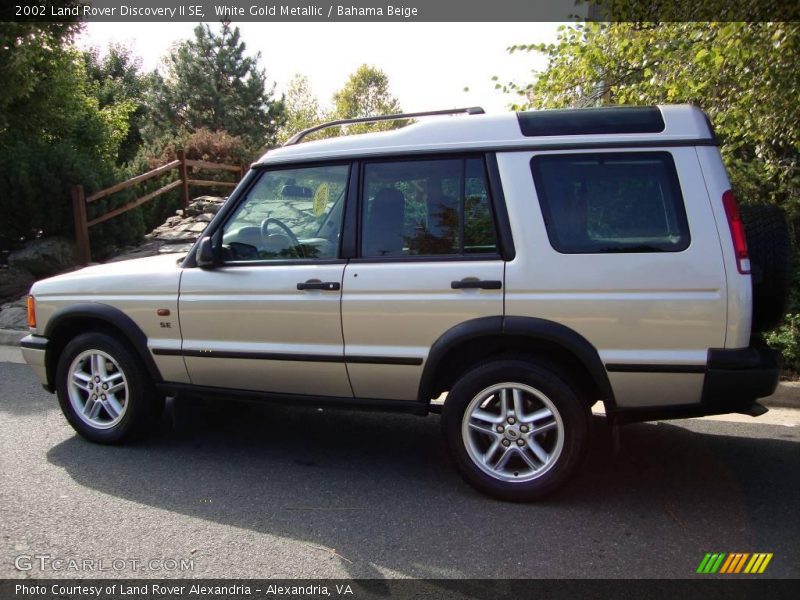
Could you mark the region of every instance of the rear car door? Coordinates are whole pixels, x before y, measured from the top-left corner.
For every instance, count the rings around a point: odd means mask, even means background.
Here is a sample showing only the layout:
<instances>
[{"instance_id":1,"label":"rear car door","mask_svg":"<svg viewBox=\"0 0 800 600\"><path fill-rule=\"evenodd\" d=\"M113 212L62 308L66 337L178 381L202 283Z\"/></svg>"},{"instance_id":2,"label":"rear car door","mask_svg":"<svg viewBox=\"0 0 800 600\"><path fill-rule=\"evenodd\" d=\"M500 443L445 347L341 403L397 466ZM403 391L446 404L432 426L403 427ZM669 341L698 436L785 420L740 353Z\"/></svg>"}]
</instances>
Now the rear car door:
<instances>
[{"instance_id":1,"label":"rear car door","mask_svg":"<svg viewBox=\"0 0 800 600\"><path fill-rule=\"evenodd\" d=\"M342 317L348 373L356 397L398 400L416 400L423 367L431 345L448 329L471 319L503 315L504 261L500 254L492 200L483 155L466 155L437 158L400 158L365 161L360 168L357 253L345 269L342 302Z\"/></svg>"},{"instance_id":2,"label":"rear car door","mask_svg":"<svg viewBox=\"0 0 800 600\"><path fill-rule=\"evenodd\" d=\"M223 226L221 241L222 264L213 269L188 268L182 276L179 303L183 355L192 384L197 385L289 394L353 397L346 372L340 314L341 286L345 262L340 256L340 240L350 163L272 168L264 171Z\"/></svg>"}]
</instances>

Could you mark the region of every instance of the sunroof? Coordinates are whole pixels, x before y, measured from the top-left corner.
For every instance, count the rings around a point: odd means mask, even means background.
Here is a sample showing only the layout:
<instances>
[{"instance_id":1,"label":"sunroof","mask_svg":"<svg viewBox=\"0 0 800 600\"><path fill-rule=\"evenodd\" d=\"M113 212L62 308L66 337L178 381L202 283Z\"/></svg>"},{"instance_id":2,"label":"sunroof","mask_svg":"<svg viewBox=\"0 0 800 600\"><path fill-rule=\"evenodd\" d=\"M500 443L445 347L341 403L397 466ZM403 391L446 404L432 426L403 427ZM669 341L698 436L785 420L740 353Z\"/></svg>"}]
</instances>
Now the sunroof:
<instances>
[{"instance_id":1,"label":"sunroof","mask_svg":"<svg viewBox=\"0 0 800 600\"><path fill-rule=\"evenodd\" d=\"M530 111L517 113L522 133L526 137L635 133L654 133L664 131L665 125L660 110L656 107L633 107L622 106L594 108Z\"/></svg>"}]
</instances>

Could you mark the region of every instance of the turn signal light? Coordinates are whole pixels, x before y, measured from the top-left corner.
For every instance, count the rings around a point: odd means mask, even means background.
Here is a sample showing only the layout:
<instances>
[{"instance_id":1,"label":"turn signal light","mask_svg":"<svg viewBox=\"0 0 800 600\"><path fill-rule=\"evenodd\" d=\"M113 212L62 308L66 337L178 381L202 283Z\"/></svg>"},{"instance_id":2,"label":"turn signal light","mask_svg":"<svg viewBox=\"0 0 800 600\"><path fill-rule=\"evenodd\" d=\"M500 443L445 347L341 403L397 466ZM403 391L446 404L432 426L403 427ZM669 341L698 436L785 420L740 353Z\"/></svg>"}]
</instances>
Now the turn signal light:
<instances>
[{"instance_id":1,"label":"turn signal light","mask_svg":"<svg viewBox=\"0 0 800 600\"><path fill-rule=\"evenodd\" d=\"M27 299L27 320L29 328L33 329L36 328L35 300L33 296L29 295Z\"/></svg>"}]
</instances>

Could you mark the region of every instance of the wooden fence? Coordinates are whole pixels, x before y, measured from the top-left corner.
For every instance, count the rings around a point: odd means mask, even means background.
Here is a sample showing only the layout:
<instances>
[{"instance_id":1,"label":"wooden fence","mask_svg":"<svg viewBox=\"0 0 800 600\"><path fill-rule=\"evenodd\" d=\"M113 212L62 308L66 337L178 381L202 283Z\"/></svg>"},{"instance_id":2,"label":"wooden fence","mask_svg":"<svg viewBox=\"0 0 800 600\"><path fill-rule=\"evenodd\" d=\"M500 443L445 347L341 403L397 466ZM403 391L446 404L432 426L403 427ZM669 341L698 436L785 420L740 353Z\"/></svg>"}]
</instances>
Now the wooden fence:
<instances>
[{"instance_id":1,"label":"wooden fence","mask_svg":"<svg viewBox=\"0 0 800 600\"><path fill-rule=\"evenodd\" d=\"M184 209L189 203L189 186L220 187L235 187L244 175L246 167L204 161L187 159L183 150L178 150L177 159L155 169L99 191L87 197L81 184L72 187L72 198L75 229L76 253L79 264L88 264L91 260L89 237L89 228L113 218L140 206L173 189L180 188L181 205ZM138 184L169 172L178 169L178 179L171 182L124 205L111 210L90 220L87 219L87 205L100 200ZM231 182L202 179L190 179L194 169L227 171L235 173L237 181Z\"/></svg>"}]
</instances>

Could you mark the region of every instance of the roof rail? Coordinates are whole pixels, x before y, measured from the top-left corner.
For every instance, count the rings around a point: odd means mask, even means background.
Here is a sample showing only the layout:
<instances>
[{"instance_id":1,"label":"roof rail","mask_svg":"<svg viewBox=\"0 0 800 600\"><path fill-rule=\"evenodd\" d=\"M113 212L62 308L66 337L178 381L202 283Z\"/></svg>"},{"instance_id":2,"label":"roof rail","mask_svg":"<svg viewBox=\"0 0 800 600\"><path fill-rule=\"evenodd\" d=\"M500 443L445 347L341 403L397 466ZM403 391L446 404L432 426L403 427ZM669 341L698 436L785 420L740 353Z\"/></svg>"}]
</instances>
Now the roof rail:
<instances>
[{"instance_id":1,"label":"roof rail","mask_svg":"<svg viewBox=\"0 0 800 600\"><path fill-rule=\"evenodd\" d=\"M483 107L468 107L464 108L429 111L375 116L335 120L308 128L297 133L284 143L283 146L288 146L298 144L306 136L311 133L324 129L337 126L350 124L400 120L404 119L428 116L464 114L470 115L481 114L485 114Z\"/></svg>"}]
</instances>

